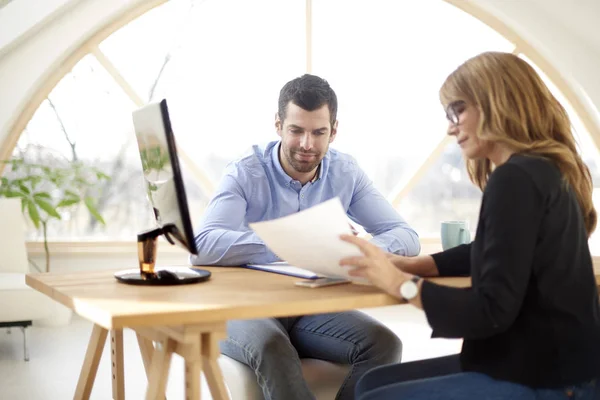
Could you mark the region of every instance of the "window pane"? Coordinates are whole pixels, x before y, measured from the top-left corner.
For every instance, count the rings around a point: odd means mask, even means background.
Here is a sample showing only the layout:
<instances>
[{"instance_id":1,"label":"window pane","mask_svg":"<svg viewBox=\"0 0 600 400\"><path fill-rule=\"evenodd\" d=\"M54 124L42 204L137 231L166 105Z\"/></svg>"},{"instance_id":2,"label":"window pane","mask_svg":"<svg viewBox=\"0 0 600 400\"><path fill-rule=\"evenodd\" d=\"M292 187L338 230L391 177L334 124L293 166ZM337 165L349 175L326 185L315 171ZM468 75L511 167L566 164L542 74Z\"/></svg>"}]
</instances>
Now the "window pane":
<instances>
[{"instance_id":1,"label":"window pane","mask_svg":"<svg viewBox=\"0 0 600 400\"><path fill-rule=\"evenodd\" d=\"M355 156L380 190L391 200L445 136L447 124L438 97L438 91L444 80L459 64L483 51L512 51L514 46L493 30L471 16L442 1L350 0L320 0L313 3L314 35L314 72L329 80L339 97L339 131L334 146ZM421 234L438 230L439 220L454 218L459 211L447 208L447 213L435 212L435 217L429 212L439 204L436 197L424 194L423 190L433 184L432 180L445 164L435 167L419 186L419 193L400 205L399 211L403 216L412 215L408 220ZM470 205L472 201L470 192L449 190L455 196L469 195L464 201ZM452 201L460 204L461 197Z\"/></svg>"},{"instance_id":2,"label":"window pane","mask_svg":"<svg viewBox=\"0 0 600 400\"><path fill-rule=\"evenodd\" d=\"M224 166L254 143L277 138L273 125L279 90L284 82L303 73L305 66L305 4L303 0L286 1L264 0L250 2L239 0L198 1L174 0L147 13L115 33L101 44L100 48L145 101L167 97L178 146L188 154L182 157L184 178L193 222L197 221L211 194L205 189L218 181ZM48 161L53 156L66 166L72 158L71 149L57 117L61 120L80 160L100 168L112 178L110 184L98 189L99 206L106 223L105 227L91 221L87 211L63 213L63 222L51 224L49 234L51 238L88 237L132 240L139 231L154 226L144 189L140 162L131 120L131 111L136 107L93 56L86 56L57 86L36 113L23 133L16 154L26 153L32 158L32 148L44 147L35 158ZM189 169L185 162L190 159L196 162ZM39 233L32 229L32 237L39 237Z\"/></svg>"},{"instance_id":3,"label":"window pane","mask_svg":"<svg viewBox=\"0 0 600 400\"><path fill-rule=\"evenodd\" d=\"M136 77L145 99L160 69L164 65L153 99L167 98L173 120L173 126L179 143L214 183L218 181L225 165L248 149L252 144L276 139L274 120L280 87L287 81L302 74L305 69L305 0L282 1L278 0L210 0L201 2L178 1L178 5L165 5L165 15L146 14L103 43L102 48L127 79L146 67L146 59L155 73ZM156 34L156 26L162 22L172 30L164 38ZM138 57L138 42L144 42L145 55Z\"/></svg>"},{"instance_id":4,"label":"window pane","mask_svg":"<svg viewBox=\"0 0 600 400\"><path fill-rule=\"evenodd\" d=\"M410 1L376 0L367 2L355 0L322 0L313 3L314 33L314 71L330 81L339 98L339 133L334 146L354 155L382 193L392 200L446 135L447 123L438 99L438 91L447 76L465 60L484 51L512 51L515 46L486 25L460 10L442 1ZM447 146L441 157L397 207L399 211L422 237L433 236L439 237L439 224L441 220L470 219L472 229L476 227L480 193L469 181L457 146L453 143Z\"/></svg>"},{"instance_id":5,"label":"window pane","mask_svg":"<svg viewBox=\"0 0 600 400\"><path fill-rule=\"evenodd\" d=\"M566 110L569 116L582 158L590 170L592 177L594 188L593 199L596 210L600 212L600 156L598 148L592 139L590 134L582 122L577 113L551 80L533 62L521 53L519 56L534 67L544 82L549 88L552 93L563 106ZM589 243L593 254L600 254L600 235L597 230L591 237Z\"/></svg>"},{"instance_id":6,"label":"window pane","mask_svg":"<svg viewBox=\"0 0 600 400\"><path fill-rule=\"evenodd\" d=\"M37 162L47 165L69 166L71 162L78 160L89 166L96 166L114 179L99 185L93 193L99 202L98 208L108 224L105 228L97 224L84 209L83 205L63 210L61 214L63 221L50 220L48 233L50 238L67 238L73 236L87 236L95 234L108 235L117 235L123 226L114 223L114 216L127 209L114 196L115 192L125 190L130 182L134 186L141 187L141 169L137 169L135 177L130 176L128 169L131 165L132 153L131 119L130 115L133 105L93 56L86 56L63 78L37 110L21 137L14 152L15 156L24 155L29 162ZM120 223L129 223L134 227L138 226L143 214L134 212L125 220L119 220ZM40 237L40 233L31 227L30 237ZM52 196L65 196L53 189Z\"/></svg>"},{"instance_id":7,"label":"window pane","mask_svg":"<svg viewBox=\"0 0 600 400\"><path fill-rule=\"evenodd\" d=\"M189 18L191 8L195 6L197 2L186 0L170 0L144 14L112 34L99 45L100 49L118 69L120 73L144 101L149 100L151 90L168 54L176 52L190 22Z\"/></svg>"},{"instance_id":8,"label":"window pane","mask_svg":"<svg viewBox=\"0 0 600 400\"><path fill-rule=\"evenodd\" d=\"M145 194L139 156L131 122L131 111L136 107L93 56L86 56L64 77L38 109L22 135L14 152L14 156L24 156L28 161L52 166L69 167L74 160L82 161L85 165L97 167L110 177L109 181L103 182L84 195L95 197L97 209L106 221L106 226L97 223L82 204L74 208L63 209L61 213L62 221L52 220L49 224L48 236L52 239L82 238L87 237L135 240L137 232L155 226ZM208 197L188 178L188 196L191 202L206 202ZM41 232L30 225L29 238L41 239ZM62 195L54 189L51 194L57 198Z\"/></svg>"},{"instance_id":9,"label":"window pane","mask_svg":"<svg viewBox=\"0 0 600 400\"><path fill-rule=\"evenodd\" d=\"M423 177L399 204L398 209L407 220L413 222L418 229L419 237L434 237L439 238L441 221L448 220L468 220L470 230L474 233L477 225L482 193L469 179L464 160L460 148L452 141L445 148L442 154Z\"/></svg>"}]
</instances>

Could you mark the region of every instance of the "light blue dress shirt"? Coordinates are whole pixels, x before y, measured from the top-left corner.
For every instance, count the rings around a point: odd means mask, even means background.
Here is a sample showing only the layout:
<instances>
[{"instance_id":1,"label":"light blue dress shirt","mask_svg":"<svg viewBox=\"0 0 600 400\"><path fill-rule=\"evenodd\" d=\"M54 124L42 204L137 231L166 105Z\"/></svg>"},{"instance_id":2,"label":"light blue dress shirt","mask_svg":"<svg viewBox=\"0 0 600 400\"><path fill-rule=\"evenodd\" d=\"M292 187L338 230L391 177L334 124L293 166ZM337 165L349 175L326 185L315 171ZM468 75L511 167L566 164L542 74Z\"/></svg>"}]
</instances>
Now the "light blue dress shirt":
<instances>
[{"instance_id":1,"label":"light blue dress shirt","mask_svg":"<svg viewBox=\"0 0 600 400\"><path fill-rule=\"evenodd\" d=\"M274 219L292 214L338 196L350 219L359 224L372 236L371 242L388 252L410 256L416 256L420 250L418 236L379 192L358 165L353 157L330 148L321 162L317 179L302 185L284 172L278 157L280 142L275 140L265 147L253 146L251 154L228 165L215 195L204 213L195 241L199 254L190 258L193 265L240 265L250 263L268 263L280 260L249 227L250 223Z\"/></svg>"}]
</instances>

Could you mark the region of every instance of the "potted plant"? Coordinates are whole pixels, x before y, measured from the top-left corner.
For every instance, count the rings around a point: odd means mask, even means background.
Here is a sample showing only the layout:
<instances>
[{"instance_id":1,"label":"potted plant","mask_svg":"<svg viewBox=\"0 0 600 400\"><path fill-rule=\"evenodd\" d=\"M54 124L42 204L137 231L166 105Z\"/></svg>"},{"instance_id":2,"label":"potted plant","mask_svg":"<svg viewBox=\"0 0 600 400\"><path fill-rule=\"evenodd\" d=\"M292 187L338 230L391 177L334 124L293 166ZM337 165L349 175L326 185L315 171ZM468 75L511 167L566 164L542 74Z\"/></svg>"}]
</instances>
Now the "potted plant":
<instances>
[{"instance_id":1,"label":"potted plant","mask_svg":"<svg viewBox=\"0 0 600 400\"><path fill-rule=\"evenodd\" d=\"M20 198L22 211L36 228L42 230L45 255L45 265L43 269L32 263L33 266L41 272L48 272L50 268L50 252L48 244L48 225L54 220L62 220L63 216L72 214L80 205L84 205L91 216L104 225L104 220L97 210L95 200L89 193L102 181L109 180L108 176L98 169L87 165L79 161L63 163L56 162L42 163L31 162L22 156L4 162L10 170L1 178L0 197L13 197Z\"/></svg>"}]
</instances>

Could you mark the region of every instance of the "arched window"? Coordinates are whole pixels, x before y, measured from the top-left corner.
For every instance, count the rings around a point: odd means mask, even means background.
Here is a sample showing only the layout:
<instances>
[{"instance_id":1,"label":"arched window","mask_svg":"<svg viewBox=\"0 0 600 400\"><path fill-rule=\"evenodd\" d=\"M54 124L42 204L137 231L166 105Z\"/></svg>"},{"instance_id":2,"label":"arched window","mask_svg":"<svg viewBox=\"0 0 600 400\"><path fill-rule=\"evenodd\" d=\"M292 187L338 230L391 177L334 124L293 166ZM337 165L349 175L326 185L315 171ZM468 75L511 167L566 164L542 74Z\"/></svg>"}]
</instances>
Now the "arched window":
<instances>
[{"instance_id":1,"label":"arched window","mask_svg":"<svg viewBox=\"0 0 600 400\"><path fill-rule=\"evenodd\" d=\"M70 224L55 224L50 231L51 237L94 238L129 240L152 223L142 186L141 170L129 114L137 105L167 97L183 164L193 222L197 223L226 164L244 153L251 145L277 139L273 125L279 91L285 82L308 71L327 79L339 96L339 134L332 146L353 155L378 188L418 232L422 238L438 237L440 220L468 219L475 230L481 194L468 180L459 148L445 134L447 126L437 93L446 76L463 61L485 50L516 52L515 44L471 15L442 0L413 1L379 0L285 0L170 0L115 31L75 65L43 102L21 135L15 153L42 147L68 160L77 157L99 167L113 179L100 188L98 202L107 226L95 224L86 213L69 215ZM598 186L598 150L570 104L553 88L573 120L585 158Z\"/></svg>"}]
</instances>

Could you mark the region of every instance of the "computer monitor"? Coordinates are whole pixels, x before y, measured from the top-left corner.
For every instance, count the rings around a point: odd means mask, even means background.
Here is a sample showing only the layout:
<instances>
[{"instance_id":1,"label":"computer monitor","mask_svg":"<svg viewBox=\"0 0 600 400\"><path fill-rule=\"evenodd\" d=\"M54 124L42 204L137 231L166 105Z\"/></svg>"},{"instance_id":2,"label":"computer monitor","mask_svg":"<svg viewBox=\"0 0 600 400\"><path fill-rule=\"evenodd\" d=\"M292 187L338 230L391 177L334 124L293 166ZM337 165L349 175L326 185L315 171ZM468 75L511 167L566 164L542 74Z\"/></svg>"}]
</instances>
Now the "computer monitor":
<instances>
[{"instance_id":1,"label":"computer monitor","mask_svg":"<svg viewBox=\"0 0 600 400\"><path fill-rule=\"evenodd\" d=\"M157 239L161 234L172 244L178 244L192 254L197 254L192 227L185 188L182 176L166 100L151 103L136 110L132 113L134 127L144 176L146 195L152 207L157 227L138 233L138 251L140 266L139 271L133 270L122 271L114 276L120 281L126 283L151 285L192 283L208 279L210 272L194 268L183 267L155 268L157 245Z\"/></svg>"}]
</instances>

